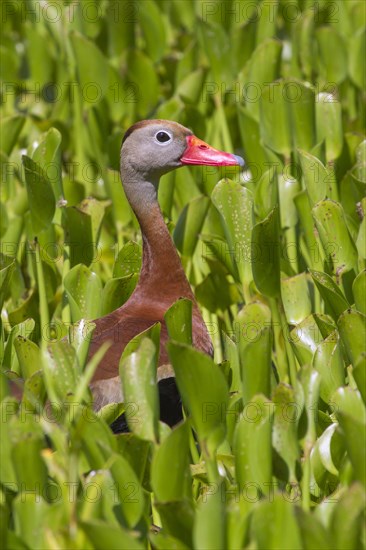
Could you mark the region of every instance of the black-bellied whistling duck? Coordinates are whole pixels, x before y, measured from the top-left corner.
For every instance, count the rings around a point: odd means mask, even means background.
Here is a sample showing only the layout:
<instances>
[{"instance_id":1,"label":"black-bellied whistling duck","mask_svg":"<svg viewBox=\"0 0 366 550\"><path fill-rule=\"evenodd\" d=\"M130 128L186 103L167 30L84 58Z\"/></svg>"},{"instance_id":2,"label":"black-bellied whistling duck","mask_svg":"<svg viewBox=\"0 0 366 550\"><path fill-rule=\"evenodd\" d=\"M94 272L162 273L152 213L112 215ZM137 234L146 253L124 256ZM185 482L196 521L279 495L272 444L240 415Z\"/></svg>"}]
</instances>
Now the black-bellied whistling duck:
<instances>
[{"instance_id":1,"label":"black-bellied whistling duck","mask_svg":"<svg viewBox=\"0 0 366 550\"><path fill-rule=\"evenodd\" d=\"M112 341L111 345L97 369L91 385L96 409L110 402L118 402L123 400L119 375L119 363L122 352L128 342L135 336L157 322L161 323L161 339L158 374L158 381L175 375L169 366L165 345L167 338L167 331L164 321L164 315L169 307L182 296L193 301L192 328L193 345L207 354L212 354L212 345L208 332L183 269L181 262L161 213L157 199L159 180L162 175L184 165L210 165L215 166L244 165L243 159L235 155L216 150L193 135L190 130L175 122L163 120L146 120L137 123L128 129L124 136L121 151L121 178L126 196L139 222L142 234L143 246L143 260L139 281L134 292L125 304L111 313L95 321L96 327L91 344L89 356L93 355L103 342Z\"/></svg>"}]
</instances>

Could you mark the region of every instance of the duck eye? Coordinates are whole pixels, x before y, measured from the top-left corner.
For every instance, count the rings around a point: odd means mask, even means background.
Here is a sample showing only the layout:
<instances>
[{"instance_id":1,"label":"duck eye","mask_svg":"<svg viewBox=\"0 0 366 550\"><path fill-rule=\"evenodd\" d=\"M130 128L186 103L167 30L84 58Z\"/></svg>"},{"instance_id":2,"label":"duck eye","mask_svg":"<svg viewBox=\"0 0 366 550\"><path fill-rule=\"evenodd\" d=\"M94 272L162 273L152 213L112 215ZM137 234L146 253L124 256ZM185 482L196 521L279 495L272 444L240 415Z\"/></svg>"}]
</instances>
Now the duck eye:
<instances>
[{"instance_id":1,"label":"duck eye","mask_svg":"<svg viewBox=\"0 0 366 550\"><path fill-rule=\"evenodd\" d=\"M171 137L167 132L163 131L159 131L155 136L156 138L159 143L165 143L172 139L171 138Z\"/></svg>"}]
</instances>

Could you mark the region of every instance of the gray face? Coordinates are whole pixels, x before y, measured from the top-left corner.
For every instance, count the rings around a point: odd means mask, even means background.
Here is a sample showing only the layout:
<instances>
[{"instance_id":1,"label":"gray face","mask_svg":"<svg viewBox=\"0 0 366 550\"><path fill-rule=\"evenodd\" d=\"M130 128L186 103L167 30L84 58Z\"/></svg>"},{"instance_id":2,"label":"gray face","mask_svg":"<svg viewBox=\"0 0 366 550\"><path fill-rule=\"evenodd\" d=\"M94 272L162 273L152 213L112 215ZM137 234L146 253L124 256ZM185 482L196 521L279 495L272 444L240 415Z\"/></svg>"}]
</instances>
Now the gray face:
<instances>
[{"instance_id":1,"label":"gray face","mask_svg":"<svg viewBox=\"0 0 366 550\"><path fill-rule=\"evenodd\" d=\"M193 134L190 130L177 123L169 121L161 121L155 120L137 124L128 131L121 150L121 173L130 172L140 173L143 179L147 179L154 180L164 174L182 165L180 160L187 147L186 137Z\"/></svg>"}]
</instances>

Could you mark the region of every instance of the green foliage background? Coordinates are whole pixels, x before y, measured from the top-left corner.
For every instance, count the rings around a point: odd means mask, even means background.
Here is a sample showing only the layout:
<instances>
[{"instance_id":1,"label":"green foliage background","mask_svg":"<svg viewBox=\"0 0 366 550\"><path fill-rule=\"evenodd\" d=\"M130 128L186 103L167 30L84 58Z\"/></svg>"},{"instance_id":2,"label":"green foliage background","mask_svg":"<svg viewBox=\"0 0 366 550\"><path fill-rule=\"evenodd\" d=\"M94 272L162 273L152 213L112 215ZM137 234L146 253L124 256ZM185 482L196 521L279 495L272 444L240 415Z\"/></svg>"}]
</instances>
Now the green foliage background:
<instances>
[{"instance_id":1,"label":"green foliage background","mask_svg":"<svg viewBox=\"0 0 366 550\"><path fill-rule=\"evenodd\" d=\"M365 5L362 0L150 1L16 2L2 1L1 72L2 85L1 158L1 360L6 376L1 377L1 535L3 548L139 548L358 549L365 546L364 518L365 500L365 275L366 143L364 133L365 105ZM162 179L158 198L214 341L215 361L190 348L190 304L182 299L167 315L170 357L188 417L174 431L159 422L157 393L148 380L155 375L159 326L142 335L120 361L127 402L93 413L87 385L105 349L86 366L90 320L114 310L128 299L137 281L141 261L140 230L123 193L118 174L120 140L125 130L136 120L155 117L180 121L213 146L245 156L245 172L199 168L178 170ZM114 437L108 425L125 409L132 433ZM25 393L20 405L9 393L7 378L25 378ZM70 344L59 342L68 333Z\"/></svg>"}]
</instances>

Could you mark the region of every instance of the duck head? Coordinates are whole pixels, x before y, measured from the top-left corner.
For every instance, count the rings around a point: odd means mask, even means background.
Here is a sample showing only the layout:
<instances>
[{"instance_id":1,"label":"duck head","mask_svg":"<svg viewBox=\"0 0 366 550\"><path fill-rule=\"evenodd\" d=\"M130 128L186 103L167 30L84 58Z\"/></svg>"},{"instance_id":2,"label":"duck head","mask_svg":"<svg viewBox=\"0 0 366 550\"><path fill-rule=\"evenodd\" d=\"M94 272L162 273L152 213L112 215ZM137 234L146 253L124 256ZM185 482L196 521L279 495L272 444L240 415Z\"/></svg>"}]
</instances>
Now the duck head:
<instances>
[{"instance_id":1,"label":"duck head","mask_svg":"<svg viewBox=\"0 0 366 550\"><path fill-rule=\"evenodd\" d=\"M236 165L244 166L244 160L239 156L217 150L195 136L190 130L175 122L164 120L145 120L135 124L128 129L123 139L121 153L121 164L126 163L132 165L134 169L145 174L149 173L161 175L181 166L186 165L232 166Z\"/></svg>"},{"instance_id":2,"label":"duck head","mask_svg":"<svg viewBox=\"0 0 366 550\"><path fill-rule=\"evenodd\" d=\"M144 120L133 125L127 130L122 141L121 156L121 178L128 198L132 206L136 206L136 202L141 200L145 201L155 199L159 180L162 175L182 166L187 165L232 166L244 166L244 160L239 156L217 150L195 136L190 130L175 122L164 120ZM150 184L150 188L144 184Z\"/></svg>"}]
</instances>

